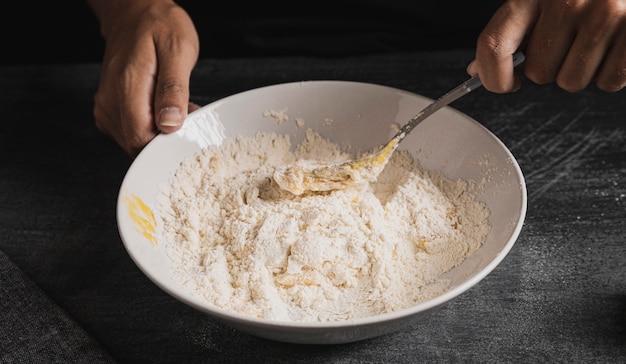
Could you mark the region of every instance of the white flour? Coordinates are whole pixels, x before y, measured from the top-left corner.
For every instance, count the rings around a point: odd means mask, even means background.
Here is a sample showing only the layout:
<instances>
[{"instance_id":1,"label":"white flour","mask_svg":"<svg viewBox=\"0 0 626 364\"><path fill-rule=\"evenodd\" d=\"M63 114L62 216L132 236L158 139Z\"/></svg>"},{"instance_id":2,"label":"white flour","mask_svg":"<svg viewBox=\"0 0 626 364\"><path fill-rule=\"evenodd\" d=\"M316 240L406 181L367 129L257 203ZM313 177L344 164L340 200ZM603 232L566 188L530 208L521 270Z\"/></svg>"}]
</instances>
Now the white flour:
<instances>
[{"instance_id":1,"label":"white flour","mask_svg":"<svg viewBox=\"0 0 626 364\"><path fill-rule=\"evenodd\" d=\"M423 171L407 152L396 151L376 183L326 193L295 195L280 189L271 177L276 168L300 159L315 159L339 162L353 157L311 131L307 131L307 139L292 152L288 137L269 133L250 138L227 139L220 147L210 147L182 163L170 184L159 198L162 230L174 268L173 277L197 295L219 307L262 318L295 321L331 321L357 318L404 309L440 294L447 289L447 282L437 277L463 261L466 256L481 246L489 230L487 209L475 200L464 181L449 181L439 174Z\"/></svg>"}]
</instances>

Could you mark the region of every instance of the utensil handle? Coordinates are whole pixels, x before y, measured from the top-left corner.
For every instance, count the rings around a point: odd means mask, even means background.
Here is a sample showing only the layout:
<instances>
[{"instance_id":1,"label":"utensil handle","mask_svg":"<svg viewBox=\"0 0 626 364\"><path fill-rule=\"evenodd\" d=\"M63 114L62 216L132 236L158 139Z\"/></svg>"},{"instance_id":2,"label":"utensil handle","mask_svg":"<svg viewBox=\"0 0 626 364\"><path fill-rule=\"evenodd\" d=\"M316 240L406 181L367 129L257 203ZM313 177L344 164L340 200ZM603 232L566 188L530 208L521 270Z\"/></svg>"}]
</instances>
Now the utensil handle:
<instances>
[{"instance_id":1,"label":"utensil handle","mask_svg":"<svg viewBox=\"0 0 626 364\"><path fill-rule=\"evenodd\" d=\"M469 79L440 97L436 100L428 105L412 118L409 122L402 126L394 138L398 138L398 142L404 138L411 130L427 117L443 107L448 105L459 98L482 86L482 83L478 76L474 76ZM514 68L524 62L525 58L524 54L520 50L513 55L513 62Z\"/></svg>"}]
</instances>

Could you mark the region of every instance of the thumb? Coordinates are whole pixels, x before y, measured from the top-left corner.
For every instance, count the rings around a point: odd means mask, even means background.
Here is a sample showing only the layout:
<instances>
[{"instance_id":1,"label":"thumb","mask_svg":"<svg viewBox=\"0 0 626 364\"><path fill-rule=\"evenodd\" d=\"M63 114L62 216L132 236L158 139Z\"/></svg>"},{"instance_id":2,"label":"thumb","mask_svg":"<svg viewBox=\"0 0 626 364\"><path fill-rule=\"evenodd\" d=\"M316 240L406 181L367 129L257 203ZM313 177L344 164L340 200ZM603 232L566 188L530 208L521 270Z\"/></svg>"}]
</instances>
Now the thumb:
<instances>
[{"instance_id":1,"label":"thumb","mask_svg":"<svg viewBox=\"0 0 626 364\"><path fill-rule=\"evenodd\" d=\"M191 63L188 58L170 54L170 58L166 57L160 57L159 62L159 72L156 81L154 99L154 105L156 126L158 130L164 133L170 133L176 131L181 128L188 113L189 97L189 82L192 69L195 63L195 57Z\"/></svg>"}]
</instances>

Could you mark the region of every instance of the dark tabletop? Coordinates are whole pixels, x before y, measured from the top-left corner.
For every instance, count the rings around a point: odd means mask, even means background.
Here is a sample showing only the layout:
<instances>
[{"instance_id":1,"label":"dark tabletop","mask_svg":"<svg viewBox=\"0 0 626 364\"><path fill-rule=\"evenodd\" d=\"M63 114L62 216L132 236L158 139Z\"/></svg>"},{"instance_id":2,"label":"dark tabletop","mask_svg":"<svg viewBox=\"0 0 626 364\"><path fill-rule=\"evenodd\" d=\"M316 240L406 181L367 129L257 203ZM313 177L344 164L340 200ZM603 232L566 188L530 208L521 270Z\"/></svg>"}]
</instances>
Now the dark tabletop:
<instances>
[{"instance_id":1,"label":"dark tabletop","mask_svg":"<svg viewBox=\"0 0 626 364\"><path fill-rule=\"evenodd\" d=\"M416 323L389 335L356 343L327 346L310 346L280 343L259 338L228 328L170 297L145 277L127 255L117 230L115 214L117 192L131 160L113 142L96 131L91 110L99 75L99 63L0 67L0 355L0 362L87 362L164 363L265 362L269 363L552 362L618 363L626 361L626 104L623 93L607 94L592 88L571 95L553 85L538 86L526 81L520 92L499 96L480 89L455 102L452 106L484 124L509 147L523 169L528 189L528 212L521 235L505 260L478 285ZM395 54L330 59L314 58L277 58L200 60L192 76L192 100L202 105L241 91L272 84L305 80L348 80L383 84L435 98L467 78L465 67L472 57L471 51Z\"/></svg>"}]
</instances>

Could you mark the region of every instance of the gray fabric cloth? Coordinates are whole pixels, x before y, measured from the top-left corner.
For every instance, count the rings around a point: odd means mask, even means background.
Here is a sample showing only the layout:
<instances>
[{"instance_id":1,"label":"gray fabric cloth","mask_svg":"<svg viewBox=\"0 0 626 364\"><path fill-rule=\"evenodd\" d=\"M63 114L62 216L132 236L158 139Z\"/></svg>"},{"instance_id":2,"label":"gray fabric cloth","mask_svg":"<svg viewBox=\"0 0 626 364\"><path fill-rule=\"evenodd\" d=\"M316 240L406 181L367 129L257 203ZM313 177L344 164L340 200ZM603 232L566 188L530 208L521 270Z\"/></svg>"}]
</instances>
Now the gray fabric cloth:
<instances>
[{"instance_id":1,"label":"gray fabric cloth","mask_svg":"<svg viewBox=\"0 0 626 364\"><path fill-rule=\"evenodd\" d=\"M4 333L0 335L0 363L112 363L116 361L97 343L74 321L27 277L4 253L0 251L0 309L0 319Z\"/></svg>"}]
</instances>

